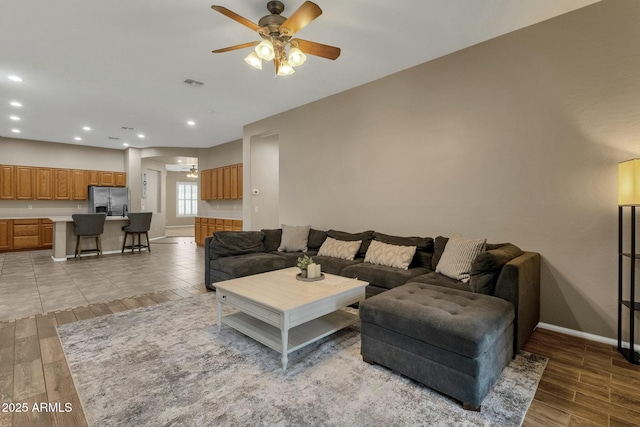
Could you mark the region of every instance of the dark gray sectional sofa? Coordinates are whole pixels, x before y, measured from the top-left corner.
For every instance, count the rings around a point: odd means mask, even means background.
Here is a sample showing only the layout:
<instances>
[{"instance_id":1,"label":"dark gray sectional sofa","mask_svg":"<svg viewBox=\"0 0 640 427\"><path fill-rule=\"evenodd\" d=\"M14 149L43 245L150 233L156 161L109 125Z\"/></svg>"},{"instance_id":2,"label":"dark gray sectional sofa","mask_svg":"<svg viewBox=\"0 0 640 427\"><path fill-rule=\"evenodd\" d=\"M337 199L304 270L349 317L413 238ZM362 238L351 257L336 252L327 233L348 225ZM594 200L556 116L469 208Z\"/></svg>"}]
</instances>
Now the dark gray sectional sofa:
<instances>
[{"instance_id":1,"label":"dark gray sectional sofa","mask_svg":"<svg viewBox=\"0 0 640 427\"><path fill-rule=\"evenodd\" d=\"M533 252L524 252L512 244L487 244L471 263L470 278L466 283L435 272L448 240L444 237L400 237L369 231L350 233L334 230L309 230L306 252L278 252L283 230L271 230L236 232L216 232L205 241L205 285L214 291L216 282L294 266L298 257L305 254L321 265L324 272L367 281L366 300L361 302L359 308L361 323L361 354L365 362L383 365L460 401L465 409L480 410L482 401L498 379L502 371L527 341L539 321L540 299L540 255ZM364 262L365 255L373 240L391 245L417 247L407 270ZM318 251L327 237L338 240L362 242L356 257L352 260L318 256Z\"/></svg>"},{"instance_id":2,"label":"dark gray sectional sofa","mask_svg":"<svg viewBox=\"0 0 640 427\"><path fill-rule=\"evenodd\" d=\"M491 296L500 298L512 304L515 310L513 347L515 353L524 345L539 321L539 309L540 255L533 252L524 252L512 244L486 244L487 251L479 255L473 265L469 283L464 283L444 276L434 271L448 239L442 237L408 237L392 236L370 230L358 233L351 233L335 230L321 231L312 228L309 233L307 255L312 256L316 262L322 265L322 271L369 282L366 292L367 298L410 283L418 283L471 292L473 288ZM282 232L281 228L269 230L233 232L216 232L205 240L205 285L213 291L217 282L294 266L302 252L278 252ZM364 259L368 246L373 239L391 244L417 247L414 259L407 270L365 263ZM340 240L363 240L357 256L353 261L317 256L318 251L327 236Z\"/></svg>"}]
</instances>

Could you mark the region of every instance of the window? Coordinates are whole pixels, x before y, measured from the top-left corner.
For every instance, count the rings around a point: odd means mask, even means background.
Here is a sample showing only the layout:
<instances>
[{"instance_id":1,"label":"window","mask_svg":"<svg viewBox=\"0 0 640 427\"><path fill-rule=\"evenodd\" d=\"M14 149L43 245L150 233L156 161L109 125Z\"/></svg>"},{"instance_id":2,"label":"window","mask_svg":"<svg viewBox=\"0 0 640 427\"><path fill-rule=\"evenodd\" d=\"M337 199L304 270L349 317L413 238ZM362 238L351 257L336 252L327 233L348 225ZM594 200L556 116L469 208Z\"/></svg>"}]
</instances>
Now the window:
<instances>
[{"instance_id":1,"label":"window","mask_svg":"<svg viewBox=\"0 0 640 427\"><path fill-rule=\"evenodd\" d=\"M198 208L198 184L190 182L177 182L177 204L176 217L183 217L196 216Z\"/></svg>"}]
</instances>

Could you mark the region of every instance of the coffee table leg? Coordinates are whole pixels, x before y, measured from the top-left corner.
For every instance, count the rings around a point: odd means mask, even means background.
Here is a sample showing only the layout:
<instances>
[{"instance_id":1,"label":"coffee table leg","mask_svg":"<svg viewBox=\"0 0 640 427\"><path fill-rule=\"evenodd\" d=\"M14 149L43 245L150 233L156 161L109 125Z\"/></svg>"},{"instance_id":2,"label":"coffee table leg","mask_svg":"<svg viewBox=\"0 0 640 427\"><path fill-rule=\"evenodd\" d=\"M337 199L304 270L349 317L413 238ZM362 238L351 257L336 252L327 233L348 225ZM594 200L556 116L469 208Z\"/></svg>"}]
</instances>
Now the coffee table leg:
<instances>
[{"instance_id":1,"label":"coffee table leg","mask_svg":"<svg viewBox=\"0 0 640 427\"><path fill-rule=\"evenodd\" d=\"M222 302L220 301L218 301L218 314L217 327L217 331L219 332L221 331L222 321Z\"/></svg>"},{"instance_id":2,"label":"coffee table leg","mask_svg":"<svg viewBox=\"0 0 640 427\"><path fill-rule=\"evenodd\" d=\"M288 359L288 329L281 331L282 347L282 357L281 359L283 371L287 369Z\"/></svg>"}]
</instances>

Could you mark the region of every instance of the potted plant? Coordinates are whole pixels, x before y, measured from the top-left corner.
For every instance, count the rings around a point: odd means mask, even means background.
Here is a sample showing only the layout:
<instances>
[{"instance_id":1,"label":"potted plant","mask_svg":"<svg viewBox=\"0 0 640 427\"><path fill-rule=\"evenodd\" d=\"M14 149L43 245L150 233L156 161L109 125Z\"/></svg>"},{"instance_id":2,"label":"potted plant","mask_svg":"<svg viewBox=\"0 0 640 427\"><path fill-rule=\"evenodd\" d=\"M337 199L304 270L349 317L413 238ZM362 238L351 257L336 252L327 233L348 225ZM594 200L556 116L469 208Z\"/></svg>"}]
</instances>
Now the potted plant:
<instances>
[{"instance_id":1,"label":"potted plant","mask_svg":"<svg viewBox=\"0 0 640 427\"><path fill-rule=\"evenodd\" d=\"M296 265L301 271L301 277L306 278L307 276L307 271L308 267L310 264L314 264L314 262L312 258L307 256L308 255L305 255L302 257L297 258L297 262Z\"/></svg>"}]
</instances>

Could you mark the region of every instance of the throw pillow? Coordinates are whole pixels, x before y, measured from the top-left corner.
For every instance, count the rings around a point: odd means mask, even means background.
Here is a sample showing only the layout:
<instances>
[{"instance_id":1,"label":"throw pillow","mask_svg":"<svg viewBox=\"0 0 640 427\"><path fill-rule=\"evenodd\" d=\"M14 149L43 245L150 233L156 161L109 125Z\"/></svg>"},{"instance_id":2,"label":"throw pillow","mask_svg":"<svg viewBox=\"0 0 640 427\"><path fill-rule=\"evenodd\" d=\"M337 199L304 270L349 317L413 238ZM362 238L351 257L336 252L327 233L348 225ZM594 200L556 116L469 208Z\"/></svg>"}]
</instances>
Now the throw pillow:
<instances>
[{"instance_id":1,"label":"throw pillow","mask_svg":"<svg viewBox=\"0 0 640 427\"><path fill-rule=\"evenodd\" d=\"M355 256L360 248L362 241L345 241L337 240L328 236L318 251L318 256L324 256L349 260L354 260Z\"/></svg>"},{"instance_id":2,"label":"throw pillow","mask_svg":"<svg viewBox=\"0 0 640 427\"><path fill-rule=\"evenodd\" d=\"M400 269L407 270L416 252L416 246L404 246L388 244L373 239L366 253L364 261L373 264L386 266Z\"/></svg>"},{"instance_id":3,"label":"throw pillow","mask_svg":"<svg viewBox=\"0 0 640 427\"><path fill-rule=\"evenodd\" d=\"M469 239L461 237L452 237L448 240L441 258L436 267L436 272L448 277L467 283L469 281L471 268L473 262L476 258L485 248L486 239Z\"/></svg>"},{"instance_id":4,"label":"throw pillow","mask_svg":"<svg viewBox=\"0 0 640 427\"><path fill-rule=\"evenodd\" d=\"M289 226L282 224L282 234L280 246L278 248L278 252L297 252L301 251L305 252L308 250L307 245L309 233L311 227L309 225L305 226Z\"/></svg>"},{"instance_id":5,"label":"throw pillow","mask_svg":"<svg viewBox=\"0 0 640 427\"><path fill-rule=\"evenodd\" d=\"M331 229L327 231L327 235L332 238L337 240L346 241L358 241L358 240L362 242L360 248L358 252L358 257L364 257L369 245L372 240L374 235L374 231L370 230L358 233L352 233L341 231Z\"/></svg>"}]
</instances>

